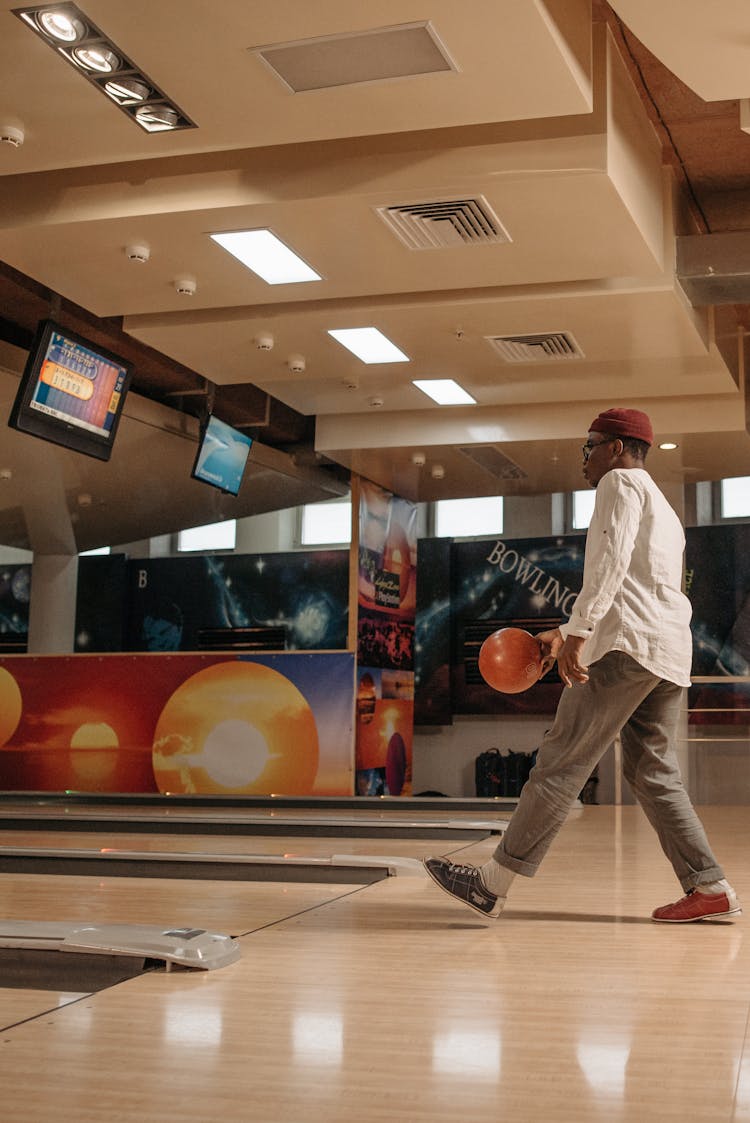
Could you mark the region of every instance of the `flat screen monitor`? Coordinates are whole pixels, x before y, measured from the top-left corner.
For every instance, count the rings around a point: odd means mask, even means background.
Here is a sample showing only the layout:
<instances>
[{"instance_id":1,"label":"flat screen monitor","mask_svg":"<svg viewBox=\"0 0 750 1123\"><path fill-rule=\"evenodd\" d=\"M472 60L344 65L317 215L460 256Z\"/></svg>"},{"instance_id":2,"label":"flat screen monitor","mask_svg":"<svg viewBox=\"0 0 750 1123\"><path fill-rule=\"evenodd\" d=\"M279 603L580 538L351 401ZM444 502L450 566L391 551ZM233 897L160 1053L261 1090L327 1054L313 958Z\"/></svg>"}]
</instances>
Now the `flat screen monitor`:
<instances>
[{"instance_id":1,"label":"flat screen monitor","mask_svg":"<svg viewBox=\"0 0 750 1123\"><path fill-rule=\"evenodd\" d=\"M239 492L249 452L253 442L251 438L224 422L214 415L210 415L207 422L203 428L197 454L192 472L194 478L236 496Z\"/></svg>"},{"instance_id":2,"label":"flat screen monitor","mask_svg":"<svg viewBox=\"0 0 750 1123\"><path fill-rule=\"evenodd\" d=\"M132 374L132 364L50 320L41 321L34 339L9 419L9 426L101 460L109 460Z\"/></svg>"}]
</instances>

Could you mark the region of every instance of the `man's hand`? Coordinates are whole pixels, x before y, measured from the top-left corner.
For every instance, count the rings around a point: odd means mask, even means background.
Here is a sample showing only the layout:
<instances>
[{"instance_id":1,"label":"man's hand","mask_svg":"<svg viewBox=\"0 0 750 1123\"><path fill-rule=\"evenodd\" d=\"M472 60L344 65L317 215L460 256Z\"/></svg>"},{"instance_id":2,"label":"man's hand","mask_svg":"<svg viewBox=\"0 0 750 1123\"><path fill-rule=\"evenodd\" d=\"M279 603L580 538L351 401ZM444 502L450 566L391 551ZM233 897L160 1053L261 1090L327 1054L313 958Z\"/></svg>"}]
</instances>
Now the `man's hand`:
<instances>
[{"instance_id":1,"label":"man's hand","mask_svg":"<svg viewBox=\"0 0 750 1123\"><path fill-rule=\"evenodd\" d=\"M583 682L588 681L587 667L582 665L580 661L580 653L585 642L585 637L568 636L564 641L560 629L553 629L537 634L535 638L540 642L542 653L542 668L540 674L540 679L546 675L557 659L559 675L565 686L572 687L573 680Z\"/></svg>"},{"instance_id":2,"label":"man's hand","mask_svg":"<svg viewBox=\"0 0 750 1123\"><path fill-rule=\"evenodd\" d=\"M569 635L564 641L557 655L558 673L566 687L573 687L573 680L584 683L588 680L588 667L581 664L580 655L583 646L586 641L584 637Z\"/></svg>"},{"instance_id":3,"label":"man's hand","mask_svg":"<svg viewBox=\"0 0 750 1123\"><path fill-rule=\"evenodd\" d=\"M556 628L544 632L538 633L535 638L540 642L542 654L542 666L540 674L540 679L545 676L554 664L558 654L563 645L563 638L560 630Z\"/></svg>"}]
</instances>

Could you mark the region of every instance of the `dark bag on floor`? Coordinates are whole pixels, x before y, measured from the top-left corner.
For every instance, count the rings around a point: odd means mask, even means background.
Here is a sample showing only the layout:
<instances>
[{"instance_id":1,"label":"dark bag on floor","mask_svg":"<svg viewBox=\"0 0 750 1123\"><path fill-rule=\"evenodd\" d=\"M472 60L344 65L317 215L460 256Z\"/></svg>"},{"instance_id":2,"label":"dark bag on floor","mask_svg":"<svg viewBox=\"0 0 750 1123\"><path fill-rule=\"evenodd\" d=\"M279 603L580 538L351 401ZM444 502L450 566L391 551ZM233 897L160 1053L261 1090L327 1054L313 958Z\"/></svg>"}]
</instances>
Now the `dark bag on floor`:
<instances>
[{"instance_id":1,"label":"dark bag on floor","mask_svg":"<svg viewBox=\"0 0 750 1123\"><path fill-rule=\"evenodd\" d=\"M504 768L502 755L498 749L493 749L482 752L478 755L475 762L475 784L477 797L491 798L500 795L504 776Z\"/></svg>"},{"instance_id":2,"label":"dark bag on floor","mask_svg":"<svg viewBox=\"0 0 750 1123\"><path fill-rule=\"evenodd\" d=\"M536 752L530 753L502 752L498 749L490 749L478 755L475 764L475 783L477 797L491 798L500 796L514 798L518 797L536 760Z\"/></svg>"}]
</instances>

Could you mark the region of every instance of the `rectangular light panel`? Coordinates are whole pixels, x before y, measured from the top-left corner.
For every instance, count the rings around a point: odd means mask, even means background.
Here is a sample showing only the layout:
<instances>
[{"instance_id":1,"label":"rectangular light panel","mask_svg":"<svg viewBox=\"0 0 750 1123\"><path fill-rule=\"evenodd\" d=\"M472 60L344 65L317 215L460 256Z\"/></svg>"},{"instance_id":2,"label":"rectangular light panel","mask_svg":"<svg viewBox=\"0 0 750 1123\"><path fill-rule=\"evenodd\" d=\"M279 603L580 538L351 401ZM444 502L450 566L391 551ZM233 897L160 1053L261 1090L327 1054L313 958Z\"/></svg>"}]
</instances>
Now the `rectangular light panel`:
<instances>
[{"instance_id":1,"label":"rectangular light panel","mask_svg":"<svg viewBox=\"0 0 750 1123\"><path fill-rule=\"evenodd\" d=\"M245 231L211 234L211 238L230 253L249 269L271 285L318 281L322 278L268 229L256 229Z\"/></svg>"},{"instance_id":2,"label":"rectangular light panel","mask_svg":"<svg viewBox=\"0 0 750 1123\"><path fill-rule=\"evenodd\" d=\"M476 404L476 400L470 395L457 383L451 379L437 379L433 380L414 380L413 384L424 393L440 405Z\"/></svg>"},{"instance_id":3,"label":"rectangular light panel","mask_svg":"<svg viewBox=\"0 0 750 1123\"><path fill-rule=\"evenodd\" d=\"M403 352L376 328L372 327L363 328L331 330L327 333L367 364L402 362L411 361Z\"/></svg>"}]
</instances>

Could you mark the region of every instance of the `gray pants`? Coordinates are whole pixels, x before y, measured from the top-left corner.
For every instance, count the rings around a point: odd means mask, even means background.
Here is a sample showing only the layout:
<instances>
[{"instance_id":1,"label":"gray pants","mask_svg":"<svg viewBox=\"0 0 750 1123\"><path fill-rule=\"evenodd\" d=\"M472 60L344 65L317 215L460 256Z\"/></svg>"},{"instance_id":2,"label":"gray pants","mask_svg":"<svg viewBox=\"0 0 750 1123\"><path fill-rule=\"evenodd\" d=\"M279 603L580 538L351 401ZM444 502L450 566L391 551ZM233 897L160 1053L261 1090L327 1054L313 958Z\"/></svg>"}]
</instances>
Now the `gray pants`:
<instances>
[{"instance_id":1,"label":"gray pants","mask_svg":"<svg viewBox=\"0 0 750 1123\"><path fill-rule=\"evenodd\" d=\"M704 831L683 785L673 745L684 689L647 671L625 652L611 651L589 668L589 682L564 689L552 728L546 734L527 782L494 857L501 865L518 874L533 877L593 769L618 734L622 735L623 773L658 836L661 845L685 891L725 877L711 850Z\"/></svg>"}]
</instances>

